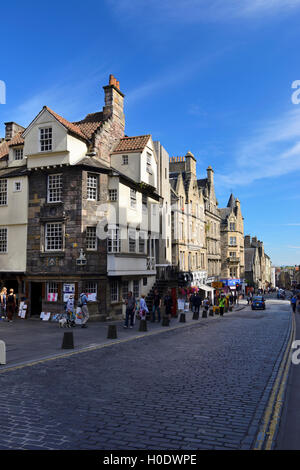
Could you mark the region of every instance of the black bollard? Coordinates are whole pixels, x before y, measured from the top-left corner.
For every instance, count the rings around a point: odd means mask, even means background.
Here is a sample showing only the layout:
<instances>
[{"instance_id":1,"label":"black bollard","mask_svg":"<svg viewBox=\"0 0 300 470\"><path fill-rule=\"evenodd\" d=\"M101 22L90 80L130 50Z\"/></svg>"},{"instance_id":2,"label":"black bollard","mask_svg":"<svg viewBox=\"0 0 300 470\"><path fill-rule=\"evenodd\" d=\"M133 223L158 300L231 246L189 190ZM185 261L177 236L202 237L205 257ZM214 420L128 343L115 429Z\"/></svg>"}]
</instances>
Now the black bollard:
<instances>
[{"instance_id":1,"label":"black bollard","mask_svg":"<svg viewBox=\"0 0 300 470\"><path fill-rule=\"evenodd\" d=\"M163 317L162 322L162 326L169 326L170 322L169 318L167 317Z\"/></svg>"},{"instance_id":2,"label":"black bollard","mask_svg":"<svg viewBox=\"0 0 300 470\"><path fill-rule=\"evenodd\" d=\"M64 332L62 347L62 349L74 349L73 334L73 332Z\"/></svg>"},{"instance_id":3,"label":"black bollard","mask_svg":"<svg viewBox=\"0 0 300 470\"><path fill-rule=\"evenodd\" d=\"M185 323L186 321L185 313L181 313L180 316L179 322Z\"/></svg>"},{"instance_id":4,"label":"black bollard","mask_svg":"<svg viewBox=\"0 0 300 470\"><path fill-rule=\"evenodd\" d=\"M193 314L193 318L191 319L195 320L198 320L199 318L199 312L194 312Z\"/></svg>"},{"instance_id":5,"label":"black bollard","mask_svg":"<svg viewBox=\"0 0 300 470\"><path fill-rule=\"evenodd\" d=\"M117 337L117 330L116 325L108 325L108 330L107 339L116 339Z\"/></svg>"},{"instance_id":6,"label":"black bollard","mask_svg":"<svg viewBox=\"0 0 300 470\"><path fill-rule=\"evenodd\" d=\"M139 331L147 331L147 321L143 319L140 320Z\"/></svg>"}]
</instances>

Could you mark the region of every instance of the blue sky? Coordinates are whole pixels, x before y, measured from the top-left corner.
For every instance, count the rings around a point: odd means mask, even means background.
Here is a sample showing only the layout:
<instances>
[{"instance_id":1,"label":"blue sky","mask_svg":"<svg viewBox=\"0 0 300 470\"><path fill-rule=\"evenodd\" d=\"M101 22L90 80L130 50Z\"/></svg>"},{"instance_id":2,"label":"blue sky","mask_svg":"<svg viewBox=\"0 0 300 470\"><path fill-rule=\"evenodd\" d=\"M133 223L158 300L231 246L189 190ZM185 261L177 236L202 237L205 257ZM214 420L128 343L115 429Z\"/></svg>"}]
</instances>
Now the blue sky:
<instances>
[{"instance_id":1,"label":"blue sky","mask_svg":"<svg viewBox=\"0 0 300 470\"><path fill-rule=\"evenodd\" d=\"M262 240L274 264L300 264L300 104L292 103L292 83L300 78L299 44L300 40L300 0L148 0L89 0L83 1L22 2L17 0L0 6L0 37L2 48L0 67L0 79L6 83L6 105L0 105L0 135L4 135L3 122L14 120L26 127L43 106L47 105L70 121L78 120L88 113L102 109L104 97L102 86L107 84L110 72L116 76L125 95L126 134L133 135L151 133L154 140L160 140L171 156L185 155L189 149L196 156L198 177L205 177L207 165L211 165L215 172L216 192L220 207L226 206L231 191L241 201L246 233Z\"/></svg>"}]
</instances>

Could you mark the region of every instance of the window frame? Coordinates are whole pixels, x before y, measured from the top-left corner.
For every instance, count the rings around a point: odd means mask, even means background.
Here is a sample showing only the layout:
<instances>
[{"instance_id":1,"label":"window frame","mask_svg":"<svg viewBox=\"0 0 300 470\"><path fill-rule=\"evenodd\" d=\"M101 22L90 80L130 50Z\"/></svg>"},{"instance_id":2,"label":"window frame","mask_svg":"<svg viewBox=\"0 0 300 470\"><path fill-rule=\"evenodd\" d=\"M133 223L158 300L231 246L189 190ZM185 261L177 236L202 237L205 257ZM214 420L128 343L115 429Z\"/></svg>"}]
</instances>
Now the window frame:
<instances>
[{"instance_id":1,"label":"window frame","mask_svg":"<svg viewBox=\"0 0 300 470\"><path fill-rule=\"evenodd\" d=\"M54 203L58 203L62 202L62 191L63 187L62 182L62 178L63 174L61 173L57 173L53 174L48 174L47 177L47 203L51 204ZM58 187L56 182L55 186L50 188L50 183L51 179L54 179L55 177L59 177L59 183ZM50 197L51 191L56 195L57 193L56 199L50 200L51 198Z\"/></svg>"},{"instance_id":2,"label":"window frame","mask_svg":"<svg viewBox=\"0 0 300 470\"><path fill-rule=\"evenodd\" d=\"M23 152L23 147L21 148L17 148L13 149L13 160L15 161L19 161L23 160L24 157ZM21 158L19 158L19 153L21 153ZM18 158L17 156L18 154Z\"/></svg>"},{"instance_id":3,"label":"window frame","mask_svg":"<svg viewBox=\"0 0 300 470\"><path fill-rule=\"evenodd\" d=\"M8 228L6 227L0 227L0 254L7 254L8 252ZM3 238L3 235L1 233L5 234ZM3 250L2 248L3 245Z\"/></svg>"},{"instance_id":4,"label":"window frame","mask_svg":"<svg viewBox=\"0 0 300 470\"><path fill-rule=\"evenodd\" d=\"M6 179L0 179L0 206L7 206L8 202L8 180ZM4 188L1 187L3 186Z\"/></svg>"},{"instance_id":5,"label":"window frame","mask_svg":"<svg viewBox=\"0 0 300 470\"><path fill-rule=\"evenodd\" d=\"M98 179L99 180L98 174L91 173L87 173L87 179L86 192L87 200L92 201L98 201L99 185ZM95 196L91 197L91 191L94 192L95 192ZM93 179L95 183L93 184L89 184L91 183L91 179Z\"/></svg>"},{"instance_id":6,"label":"window frame","mask_svg":"<svg viewBox=\"0 0 300 470\"><path fill-rule=\"evenodd\" d=\"M45 235L44 233L45 246L44 248L45 252L60 252L64 250L64 238L63 233L64 227L62 222L48 222L46 223L45 224ZM51 237L48 234L48 227L50 227L51 226L55 226L60 227L60 235L59 237L61 242L60 247L56 248L48 248L48 243L49 239L55 237L55 235L51 235L53 236Z\"/></svg>"},{"instance_id":7,"label":"window frame","mask_svg":"<svg viewBox=\"0 0 300 470\"><path fill-rule=\"evenodd\" d=\"M97 230L96 226L87 226L86 229L86 250L91 251L97 251L98 246L97 239ZM92 236L87 232L91 232L92 229L93 236ZM91 245L91 242L93 242L93 245Z\"/></svg>"},{"instance_id":8,"label":"window frame","mask_svg":"<svg viewBox=\"0 0 300 470\"><path fill-rule=\"evenodd\" d=\"M51 126L49 127L43 127L39 128L39 136L40 152L47 152L52 151L53 147L53 135L52 128ZM43 137L42 134L46 134L46 137Z\"/></svg>"}]
</instances>

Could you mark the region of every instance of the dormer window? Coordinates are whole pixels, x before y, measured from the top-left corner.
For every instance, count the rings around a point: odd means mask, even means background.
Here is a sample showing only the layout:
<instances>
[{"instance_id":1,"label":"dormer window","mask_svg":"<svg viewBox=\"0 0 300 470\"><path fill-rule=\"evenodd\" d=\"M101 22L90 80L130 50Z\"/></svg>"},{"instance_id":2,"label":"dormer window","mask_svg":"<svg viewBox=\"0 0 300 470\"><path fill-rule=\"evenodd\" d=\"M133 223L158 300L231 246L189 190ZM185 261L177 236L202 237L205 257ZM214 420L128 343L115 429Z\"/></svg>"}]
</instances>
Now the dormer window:
<instances>
[{"instance_id":1,"label":"dormer window","mask_svg":"<svg viewBox=\"0 0 300 470\"><path fill-rule=\"evenodd\" d=\"M40 131L40 151L42 152L51 151L52 149L52 128L50 127L48 128L41 128Z\"/></svg>"},{"instance_id":2,"label":"dormer window","mask_svg":"<svg viewBox=\"0 0 300 470\"><path fill-rule=\"evenodd\" d=\"M22 160L23 158L23 148L16 148L18 149L14 149L14 160Z\"/></svg>"}]
</instances>

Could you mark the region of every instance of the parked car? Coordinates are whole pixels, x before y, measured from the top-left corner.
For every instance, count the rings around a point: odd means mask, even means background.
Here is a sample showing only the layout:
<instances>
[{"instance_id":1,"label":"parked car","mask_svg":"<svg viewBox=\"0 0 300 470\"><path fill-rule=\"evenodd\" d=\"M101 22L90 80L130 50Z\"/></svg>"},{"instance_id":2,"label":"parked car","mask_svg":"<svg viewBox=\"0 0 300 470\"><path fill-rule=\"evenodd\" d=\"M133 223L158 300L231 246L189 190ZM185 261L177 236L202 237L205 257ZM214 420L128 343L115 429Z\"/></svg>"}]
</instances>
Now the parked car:
<instances>
[{"instance_id":1,"label":"parked car","mask_svg":"<svg viewBox=\"0 0 300 470\"><path fill-rule=\"evenodd\" d=\"M251 306L252 310L259 309L265 309L265 301L263 296L254 296L252 300L252 304Z\"/></svg>"}]
</instances>

